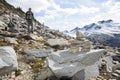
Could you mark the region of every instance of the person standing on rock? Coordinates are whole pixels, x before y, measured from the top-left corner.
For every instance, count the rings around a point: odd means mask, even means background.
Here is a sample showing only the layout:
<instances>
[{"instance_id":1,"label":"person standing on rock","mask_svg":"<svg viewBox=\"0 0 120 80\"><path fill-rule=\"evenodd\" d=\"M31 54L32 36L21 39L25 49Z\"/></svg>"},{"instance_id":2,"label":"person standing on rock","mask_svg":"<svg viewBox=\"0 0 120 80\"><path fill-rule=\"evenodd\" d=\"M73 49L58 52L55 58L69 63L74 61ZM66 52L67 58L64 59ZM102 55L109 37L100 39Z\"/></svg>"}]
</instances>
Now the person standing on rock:
<instances>
[{"instance_id":1,"label":"person standing on rock","mask_svg":"<svg viewBox=\"0 0 120 80\"><path fill-rule=\"evenodd\" d=\"M33 24L34 16L32 11L30 7L29 9L26 13L25 16L26 14L26 18L28 26L28 33L32 32L33 34ZM31 27L31 28L30 29L30 27Z\"/></svg>"}]
</instances>

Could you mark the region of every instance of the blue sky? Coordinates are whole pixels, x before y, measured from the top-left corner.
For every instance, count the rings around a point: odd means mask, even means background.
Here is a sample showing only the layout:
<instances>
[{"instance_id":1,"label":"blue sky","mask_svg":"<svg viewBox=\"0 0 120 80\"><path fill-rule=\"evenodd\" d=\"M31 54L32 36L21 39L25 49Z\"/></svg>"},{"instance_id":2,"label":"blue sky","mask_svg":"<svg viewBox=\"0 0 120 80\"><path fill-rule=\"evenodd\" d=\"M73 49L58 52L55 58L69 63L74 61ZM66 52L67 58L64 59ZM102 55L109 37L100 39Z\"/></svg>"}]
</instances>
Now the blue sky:
<instances>
[{"instance_id":1,"label":"blue sky","mask_svg":"<svg viewBox=\"0 0 120 80\"><path fill-rule=\"evenodd\" d=\"M45 22L43 23L53 29L56 29L61 31L66 30L70 30L76 27L76 26L81 27L88 24L99 21L99 20L103 20L112 19L116 22L120 22L120 0L5 0L12 4L16 7L20 7L25 11L27 11L29 7L31 7L34 13L36 19L40 21L41 23Z\"/></svg>"}]
</instances>

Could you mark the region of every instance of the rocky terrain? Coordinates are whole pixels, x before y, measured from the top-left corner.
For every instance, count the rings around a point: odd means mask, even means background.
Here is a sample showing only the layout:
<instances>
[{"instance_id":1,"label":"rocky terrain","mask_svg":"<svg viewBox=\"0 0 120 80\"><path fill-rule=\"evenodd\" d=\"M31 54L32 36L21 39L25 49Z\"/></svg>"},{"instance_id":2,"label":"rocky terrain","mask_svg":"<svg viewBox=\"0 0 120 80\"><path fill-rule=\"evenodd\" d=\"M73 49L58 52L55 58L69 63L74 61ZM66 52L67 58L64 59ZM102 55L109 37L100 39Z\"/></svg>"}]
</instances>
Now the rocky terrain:
<instances>
[{"instance_id":1,"label":"rocky terrain","mask_svg":"<svg viewBox=\"0 0 120 80\"><path fill-rule=\"evenodd\" d=\"M0 55L0 79L3 80L119 80L120 78L120 49L102 45L98 43L93 43L86 39L85 39L84 35L80 32L78 32L76 38L71 37L60 32L55 30L53 30L41 23L35 20L34 21L34 33L30 35L27 31L27 24L24 18L24 12L19 8L15 8L4 0L1 0L0 3Z\"/></svg>"}]
</instances>

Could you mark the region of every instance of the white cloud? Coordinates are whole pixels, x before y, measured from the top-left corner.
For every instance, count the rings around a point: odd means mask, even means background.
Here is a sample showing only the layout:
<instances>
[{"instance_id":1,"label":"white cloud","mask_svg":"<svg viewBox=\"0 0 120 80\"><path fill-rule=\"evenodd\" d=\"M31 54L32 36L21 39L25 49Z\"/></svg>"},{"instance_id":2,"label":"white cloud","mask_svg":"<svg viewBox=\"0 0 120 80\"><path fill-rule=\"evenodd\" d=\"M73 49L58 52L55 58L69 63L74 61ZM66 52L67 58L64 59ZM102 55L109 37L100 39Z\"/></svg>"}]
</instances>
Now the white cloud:
<instances>
[{"instance_id":1,"label":"white cloud","mask_svg":"<svg viewBox=\"0 0 120 80\"><path fill-rule=\"evenodd\" d=\"M9 3L10 1L10 3L15 5L16 7L20 7L25 11L27 11L29 7L31 7L33 11L37 13L41 11L42 10L46 10L49 6L50 8L50 5L49 0L15 0L17 1L11 0L12 1L8 0Z\"/></svg>"},{"instance_id":2,"label":"white cloud","mask_svg":"<svg viewBox=\"0 0 120 80\"><path fill-rule=\"evenodd\" d=\"M98 21L98 20L107 20L107 19L111 19L114 20L115 22L119 22L119 17L120 17L119 11L120 12L120 6L119 6L120 5L120 2L116 2L114 0L109 0L109 1L107 1L107 2L102 4L102 8L105 9L103 12L102 11L96 15L94 16L91 16L89 18L92 22L96 22L96 20ZM105 11L106 10L106 11ZM105 11L105 12L104 11Z\"/></svg>"},{"instance_id":3,"label":"white cloud","mask_svg":"<svg viewBox=\"0 0 120 80\"><path fill-rule=\"evenodd\" d=\"M46 12L46 15L38 18L40 19L41 18L45 20L48 20L58 18L66 18L72 16L70 15L81 14L86 14L95 13L99 11L99 9L94 7L89 7L91 8L83 6L82 6L79 8L62 8L58 5L53 2L53 8L56 10L46 10L45 14Z\"/></svg>"},{"instance_id":4,"label":"white cloud","mask_svg":"<svg viewBox=\"0 0 120 80\"><path fill-rule=\"evenodd\" d=\"M87 7L82 5L80 8L80 13L82 14L86 14L95 13L99 11L99 8L93 7Z\"/></svg>"},{"instance_id":5,"label":"white cloud","mask_svg":"<svg viewBox=\"0 0 120 80\"><path fill-rule=\"evenodd\" d=\"M28 8L31 7L34 13L41 14L41 11L44 10L45 12L46 13L42 16L38 15L36 17L40 22L44 22L47 26L49 26L54 29L61 29L63 30L68 29L72 29L74 27L78 26L82 26L88 24L92 22L94 22L105 19L112 19L118 22L119 22L119 18L120 14L119 15L120 9L120 2L116 2L115 0L107 0L103 2L105 3L98 3L92 0L73 0L61 0L60 3L59 3L54 2L58 0L7 0L16 6L21 7L25 11L27 11ZM75 6L75 7L72 6L68 8L63 8L63 5L60 5L61 2L61 4L65 4L67 5L71 4ZM49 9L50 8L52 9Z\"/></svg>"}]
</instances>

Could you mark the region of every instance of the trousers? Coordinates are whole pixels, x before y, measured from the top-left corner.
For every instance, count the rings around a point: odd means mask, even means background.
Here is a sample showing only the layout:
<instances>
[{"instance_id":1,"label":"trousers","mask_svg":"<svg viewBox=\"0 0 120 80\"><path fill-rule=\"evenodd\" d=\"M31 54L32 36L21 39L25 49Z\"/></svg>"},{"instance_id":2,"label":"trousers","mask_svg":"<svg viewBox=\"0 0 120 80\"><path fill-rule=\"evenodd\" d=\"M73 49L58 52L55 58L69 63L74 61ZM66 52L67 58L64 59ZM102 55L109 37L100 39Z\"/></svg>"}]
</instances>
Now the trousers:
<instances>
[{"instance_id":1,"label":"trousers","mask_svg":"<svg viewBox=\"0 0 120 80\"><path fill-rule=\"evenodd\" d=\"M27 20L28 30L29 33L32 32L32 34L34 29L33 28L33 21L31 20Z\"/></svg>"}]
</instances>

